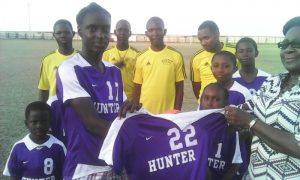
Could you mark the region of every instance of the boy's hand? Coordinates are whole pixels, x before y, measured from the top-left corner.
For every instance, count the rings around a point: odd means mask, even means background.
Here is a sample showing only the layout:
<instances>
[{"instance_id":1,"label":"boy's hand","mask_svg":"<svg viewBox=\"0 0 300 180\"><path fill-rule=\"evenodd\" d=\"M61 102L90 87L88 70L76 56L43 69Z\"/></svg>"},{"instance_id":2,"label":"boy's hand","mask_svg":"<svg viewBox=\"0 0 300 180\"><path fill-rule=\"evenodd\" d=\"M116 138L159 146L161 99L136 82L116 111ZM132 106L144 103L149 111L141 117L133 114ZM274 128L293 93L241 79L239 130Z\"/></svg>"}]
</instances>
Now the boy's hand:
<instances>
[{"instance_id":1,"label":"boy's hand","mask_svg":"<svg viewBox=\"0 0 300 180\"><path fill-rule=\"evenodd\" d=\"M126 100L120 108L119 113L118 117L119 116L121 118L122 118L126 117L126 113L129 111L131 113L135 112L133 111L138 111L142 106L141 102L140 104L139 102L138 104L133 102L133 101Z\"/></svg>"}]
</instances>

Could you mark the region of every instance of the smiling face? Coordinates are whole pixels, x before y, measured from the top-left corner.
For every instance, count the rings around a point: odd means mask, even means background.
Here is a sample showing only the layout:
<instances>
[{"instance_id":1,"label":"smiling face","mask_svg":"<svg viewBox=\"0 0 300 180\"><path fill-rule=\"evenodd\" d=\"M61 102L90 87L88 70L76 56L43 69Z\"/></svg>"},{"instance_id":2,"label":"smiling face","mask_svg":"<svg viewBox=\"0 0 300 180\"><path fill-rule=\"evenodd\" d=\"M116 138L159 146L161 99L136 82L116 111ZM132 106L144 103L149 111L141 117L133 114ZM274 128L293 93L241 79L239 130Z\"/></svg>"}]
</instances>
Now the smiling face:
<instances>
[{"instance_id":1,"label":"smiling face","mask_svg":"<svg viewBox=\"0 0 300 180\"><path fill-rule=\"evenodd\" d=\"M282 43L284 46L281 50L280 54L282 63L285 68L292 74L300 75L300 26L296 26L289 29L289 30L286 35L285 38Z\"/></svg>"},{"instance_id":2,"label":"smiling face","mask_svg":"<svg viewBox=\"0 0 300 180\"><path fill-rule=\"evenodd\" d=\"M92 13L88 13L82 18L82 23L78 25L78 32L80 36L82 39L82 46L83 51L86 51L95 54L103 53L106 49L108 45L109 41L110 35L111 17L106 14L101 12L90 12Z\"/></svg>"}]
</instances>

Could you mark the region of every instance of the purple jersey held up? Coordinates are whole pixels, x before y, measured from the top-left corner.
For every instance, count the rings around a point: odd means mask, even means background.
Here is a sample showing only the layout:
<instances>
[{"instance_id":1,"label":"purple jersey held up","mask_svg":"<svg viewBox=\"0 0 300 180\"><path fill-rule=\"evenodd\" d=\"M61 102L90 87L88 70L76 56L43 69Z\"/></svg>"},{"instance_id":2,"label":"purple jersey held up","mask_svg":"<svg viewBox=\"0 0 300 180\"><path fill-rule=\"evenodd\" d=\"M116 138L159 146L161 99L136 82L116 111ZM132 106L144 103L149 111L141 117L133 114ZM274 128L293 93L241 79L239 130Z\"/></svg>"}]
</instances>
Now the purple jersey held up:
<instances>
[{"instance_id":1,"label":"purple jersey held up","mask_svg":"<svg viewBox=\"0 0 300 180\"><path fill-rule=\"evenodd\" d=\"M263 71L259 69L258 68L258 72L256 77L254 81L250 82L246 82L241 76L239 72L240 71L237 71L234 73L232 78L243 86L247 88L253 96L256 92L261 86L266 79L267 77L271 76L270 74Z\"/></svg>"},{"instance_id":2,"label":"purple jersey held up","mask_svg":"<svg viewBox=\"0 0 300 180\"><path fill-rule=\"evenodd\" d=\"M30 138L28 133L22 140L15 143L8 159L4 170L3 175L15 177L20 180L23 179L29 180L44 179L62 179L63 164L65 157L66 149L62 142L57 139L53 136L49 134L49 138L44 144L37 144L33 142Z\"/></svg>"},{"instance_id":3,"label":"purple jersey held up","mask_svg":"<svg viewBox=\"0 0 300 180\"><path fill-rule=\"evenodd\" d=\"M117 172L121 172L124 167L130 180L142 179L144 180L157 179L168 179L197 180L206 178L209 149L209 131L205 128L209 128L206 124L212 121L216 121L224 115L212 112L220 112L220 110L205 110L192 112L176 114L165 114L157 115L141 114L133 115L124 120L118 120L114 121L105 140L99 156L100 159L104 159L107 163L112 165Z\"/></svg>"},{"instance_id":4,"label":"purple jersey held up","mask_svg":"<svg viewBox=\"0 0 300 180\"><path fill-rule=\"evenodd\" d=\"M97 69L92 66L78 53L60 65L57 75L57 92L58 100L61 100L64 104L64 112L63 125L66 134L67 152L64 169L64 179L78 178L97 172L101 172L101 167L104 167L103 172L108 170L105 162L97 158L104 139L101 138L90 133L84 125L82 120L71 106L69 102L76 98L89 97L94 104L94 106L100 118L112 122L117 117L119 109L126 97L124 94L121 73L117 67L107 62L101 62L105 65L105 70L103 74L100 74Z\"/></svg>"}]
</instances>

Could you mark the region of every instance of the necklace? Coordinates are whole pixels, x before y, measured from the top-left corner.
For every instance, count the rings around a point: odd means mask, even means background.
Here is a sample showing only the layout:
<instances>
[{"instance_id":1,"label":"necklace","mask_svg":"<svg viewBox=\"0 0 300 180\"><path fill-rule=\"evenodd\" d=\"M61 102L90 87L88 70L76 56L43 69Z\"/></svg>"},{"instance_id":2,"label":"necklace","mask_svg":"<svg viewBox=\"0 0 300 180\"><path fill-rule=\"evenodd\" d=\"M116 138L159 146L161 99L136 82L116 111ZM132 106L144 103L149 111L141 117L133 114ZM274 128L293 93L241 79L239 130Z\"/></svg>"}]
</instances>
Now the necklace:
<instances>
[{"instance_id":1,"label":"necklace","mask_svg":"<svg viewBox=\"0 0 300 180\"><path fill-rule=\"evenodd\" d=\"M120 57L119 61L125 61L126 56L129 49L129 47L125 52L123 56L122 57L119 49L117 49L119 57Z\"/></svg>"}]
</instances>

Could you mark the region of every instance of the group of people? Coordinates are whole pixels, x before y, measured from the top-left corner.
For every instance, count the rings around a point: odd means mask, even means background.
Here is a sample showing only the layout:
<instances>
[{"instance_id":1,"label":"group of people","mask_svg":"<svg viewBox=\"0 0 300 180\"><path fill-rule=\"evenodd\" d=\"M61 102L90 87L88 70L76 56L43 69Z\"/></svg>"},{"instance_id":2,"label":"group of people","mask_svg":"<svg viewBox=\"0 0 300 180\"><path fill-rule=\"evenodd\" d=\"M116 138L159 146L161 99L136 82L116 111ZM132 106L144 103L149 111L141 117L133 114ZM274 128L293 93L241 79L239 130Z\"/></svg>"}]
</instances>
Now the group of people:
<instances>
[{"instance_id":1,"label":"group of people","mask_svg":"<svg viewBox=\"0 0 300 180\"><path fill-rule=\"evenodd\" d=\"M198 27L198 38L202 47L191 59L190 69L193 91L199 103L198 111L175 114L164 114L168 112L177 113L181 111L184 94L185 67L182 53L164 43L164 37L167 31L161 18L151 16L146 25L146 35L150 41L150 46L141 52L128 44L131 33L131 27L129 21L119 20L113 33L118 37L115 47L108 48L111 24L111 16L109 12L94 2L79 11L76 17L78 33L82 40L82 48L79 52L72 47L72 39L75 33L70 22L66 20L58 20L53 26L53 35L57 42L59 48L43 58L39 83L39 101L31 103L26 108L25 124L30 132L13 146L3 174L15 179L128 179L286 179L300 179L300 121L299 117L300 97L299 81L300 71L300 17L293 18L284 25L283 32L285 39L278 44L283 65L289 72L273 76L255 67L255 59L259 52L255 41L247 37L240 39L235 47L219 40L220 33L217 25L212 20L205 21ZM49 130L53 135L47 134Z\"/></svg>"}]
</instances>

